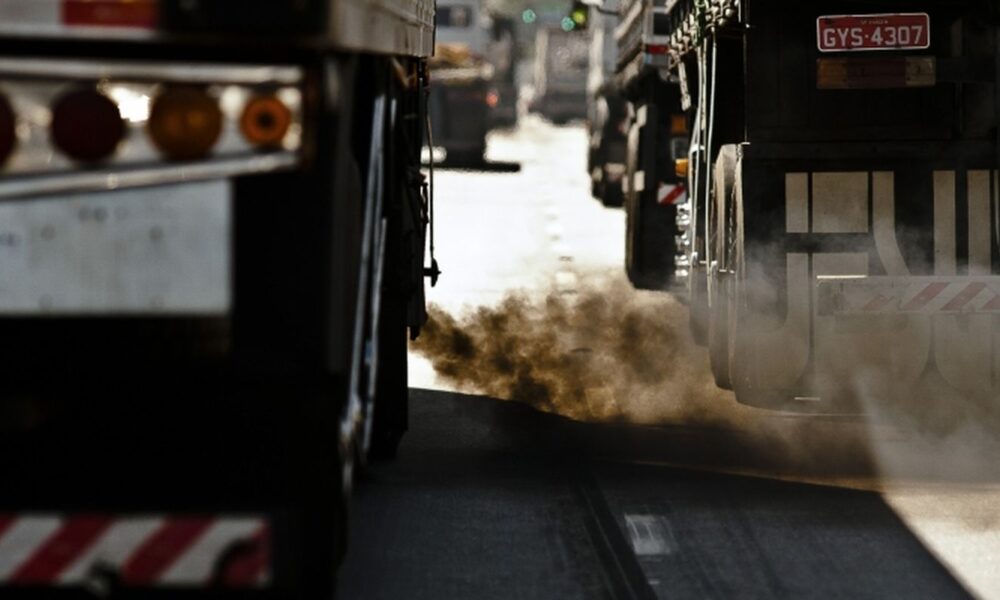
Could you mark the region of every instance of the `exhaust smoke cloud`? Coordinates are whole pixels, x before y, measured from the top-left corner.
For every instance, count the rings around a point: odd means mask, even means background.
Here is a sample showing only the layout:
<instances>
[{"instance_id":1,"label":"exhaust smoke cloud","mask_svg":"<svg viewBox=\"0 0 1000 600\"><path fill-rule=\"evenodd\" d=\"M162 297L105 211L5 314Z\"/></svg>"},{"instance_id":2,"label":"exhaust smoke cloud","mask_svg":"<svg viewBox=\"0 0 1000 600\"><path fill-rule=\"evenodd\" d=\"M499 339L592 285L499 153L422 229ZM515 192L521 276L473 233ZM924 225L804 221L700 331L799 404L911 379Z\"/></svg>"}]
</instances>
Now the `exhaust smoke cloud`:
<instances>
[{"instance_id":1,"label":"exhaust smoke cloud","mask_svg":"<svg viewBox=\"0 0 1000 600\"><path fill-rule=\"evenodd\" d=\"M430 321L413 348L429 358L439 376L461 389L528 404L538 409L585 421L620 421L654 423L672 419L682 408L690 414L692 403L703 406L705 420L713 420L707 405L712 402L724 403L727 394L716 388L705 367L705 352L695 346L688 333L686 308L667 295L634 293L625 282L615 282L568 296L552 290L540 301L529 298L525 293L510 293L496 306L480 307L457 317L436 306L430 309Z\"/></svg>"},{"instance_id":2,"label":"exhaust smoke cloud","mask_svg":"<svg viewBox=\"0 0 1000 600\"><path fill-rule=\"evenodd\" d=\"M514 291L498 303L454 314L433 305L429 323L412 348L430 361L440 379L460 390L523 403L579 421L694 427L711 431L698 446L682 451L683 462L778 475L851 479L855 485L878 487L880 475L936 480L958 477L967 481L993 479L995 469L980 458L1000 451L1000 431L993 399L961 400L941 389L927 391L927 397L883 397L870 368L859 367L850 385L867 417L828 419L750 408L737 403L732 393L717 388L709 368L707 351L695 344L689 332L687 308L670 295L635 292L625 280L611 278L567 296L554 290L540 296Z\"/></svg>"}]
</instances>

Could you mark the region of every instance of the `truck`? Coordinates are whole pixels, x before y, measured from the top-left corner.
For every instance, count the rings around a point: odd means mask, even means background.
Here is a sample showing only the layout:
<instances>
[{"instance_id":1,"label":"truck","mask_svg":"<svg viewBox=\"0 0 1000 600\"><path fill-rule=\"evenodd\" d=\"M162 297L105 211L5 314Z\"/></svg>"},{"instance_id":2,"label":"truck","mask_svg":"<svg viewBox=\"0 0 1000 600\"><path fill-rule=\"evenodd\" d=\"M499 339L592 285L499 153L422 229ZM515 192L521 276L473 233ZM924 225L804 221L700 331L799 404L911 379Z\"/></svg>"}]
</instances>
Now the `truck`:
<instances>
[{"instance_id":1,"label":"truck","mask_svg":"<svg viewBox=\"0 0 1000 600\"><path fill-rule=\"evenodd\" d=\"M519 56L515 23L511 17L497 13L493 13L489 15L491 39L488 51L489 60L494 70L492 86L488 93L487 102L490 107L490 119L491 129L506 128L513 128L517 123L518 86L516 80L516 73Z\"/></svg>"},{"instance_id":2,"label":"truck","mask_svg":"<svg viewBox=\"0 0 1000 600\"><path fill-rule=\"evenodd\" d=\"M436 17L436 38L435 53L429 64L434 85L431 94L431 124L433 145L445 149L447 163L461 166L482 164L486 148L486 137L491 127L490 116L490 94L493 90L494 68L488 59L490 32L483 24L487 18L478 0L442 0L438 5Z\"/></svg>"},{"instance_id":3,"label":"truck","mask_svg":"<svg viewBox=\"0 0 1000 600\"><path fill-rule=\"evenodd\" d=\"M641 35L647 58L621 67L627 80L650 64L657 71L646 79L663 90L635 97L636 124L653 125L662 136L679 130L660 118L681 113L690 132L686 158L644 144L635 158L644 165L654 165L665 182L674 173L687 198L673 208L674 227L645 211L648 202L631 206L629 244L660 255L648 263L662 287L685 290L694 336L708 346L714 380L748 405L808 412L865 413L881 403L930 396L933 405L981 401L992 407L998 395L1000 355L1000 211L998 207L1000 151L1000 4L992 0L898 0L793 2L781 0L670 0L661 6L624 3L619 40ZM633 20L646 22L647 29L631 27Z\"/></svg>"},{"instance_id":4,"label":"truck","mask_svg":"<svg viewBox=\"0 0 1000 600\"><path fill-rule=\"evenodd\" d=\"M628 117L622 186L626 216L626 274L635 288L658 291L672 291L683 277L677 277L676 271L683 271L684 260L673 247L682 240L688 202L687 186L683 176L676 174L675 161L688 157L689 119L681 107L680 88L672 71L663 19L667 9L651 0L623 0L619 6L619 19L614 35L618 47L614 84L628 103Z\"/></svg>"},{"instance_id":5,"label":"truck","mask_svg":"<svg viewBox=\"0 0 1000 600\"><path fill-rule=\"evenodd\" d=\"M590 39L590 49L587 82L587 121L588 147L587 170L591 179L591 195L609 207L621 207L624 203L623 183L626 165L627 134L629 125L628 104L619 86L619 79L615 76L617 64L617 45L614 33L617 25L617 2L598 7L584 5L580 9L589 11L588 28Z\"/></svg>"},{"instance_id":6,"label":"truck","mask_svg":"<svg viewBox=\"0 0 1000 600\"><path fill-rule=\"evenodd\" d=\"M0 328L3 388L0 398L0 459L8 477L0 494L0 595L7 597L332 598L338 563L345 552L352 473L368 460L393 456L407 425L406 340L424 324L425 245L431 194L420 167L426 110L426 57L432 53L434 3L422 0L395 0L379 4L347 0L204 2L184 0L0 0Z\"/></svg>"},{"instance_id":7,"label":"truck","mask_svg":"<svg viewBox=\"0 0 1000 600\"><path fill-rule=\"evenodd\" d=\"M560 26L543 26L536 31L534 76L535 94L532 100L532 109L556 124L564 124L574 119L586 118L586 86L588 66L588 42L586 34L580 31L565 30Z\"/></svg>"}]
</instances>

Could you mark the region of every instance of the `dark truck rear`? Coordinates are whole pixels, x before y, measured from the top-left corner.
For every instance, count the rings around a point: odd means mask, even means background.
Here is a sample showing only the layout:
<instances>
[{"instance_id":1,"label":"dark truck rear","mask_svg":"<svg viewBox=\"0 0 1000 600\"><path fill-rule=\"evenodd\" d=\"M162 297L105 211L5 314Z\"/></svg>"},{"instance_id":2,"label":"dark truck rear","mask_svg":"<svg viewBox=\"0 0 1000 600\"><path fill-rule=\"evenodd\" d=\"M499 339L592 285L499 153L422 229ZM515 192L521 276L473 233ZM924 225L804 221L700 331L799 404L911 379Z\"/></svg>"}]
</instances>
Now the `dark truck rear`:
<instances>
[{"instance_id":1,"label":"dark truck rear","mask_svg":"<svg viewBox=\"0 0 1000 600\"><path fill-rule=\"evenodd\" d=\"M426 79L424 58L431 53L433 3L405 0L387 12L353 0L218 3L163 0L4 0L0 5L0 369L0 467L6 475L0 499L0 596L7 598L330 598L346 543L348 501L356 463L393 454L407 423L406 342L423 324L423 263L427 195L419 169Z\"/></svg>"},{"instance_id":2,"label":"dark truck rear","mask_svg":"<svg viewBox=\"0 0 1000 600\"><path fill-rule=\"evenodd\" d=\"M430 62L431 76L434 82L431 92L430 104L433 141L434 145L445 149L447 163L459 165L475 165L483 162L486 145L486 136L491 126L489 96L492 90L495 70L486 54L490 43L490 33L482 24L483 15L479 0L442 0L436 16L437 30L435 54Z\"/></svg>"},{"instance_id":3,"label":"dark truck rear","mask_svg":"<svg viewBox=\"0 0 1000 600\"><path fill-rule=\"evenodd\" d=\"M997 85L1000 3L985 0L793 1L775 0L711 1L673 0L656 17L656 32L665 42L672 96L664 110L684 109L691 132L689 204L681 207L677 239L658 239L670 284L689 284L693 333L709 345L717 383L735 389L740 402L810 411L864 411L866 402L908 397L933 389L941 397L996 399L1000 358L1000 261L997 168L1000 137Z\"/></svg>"}]
</instances>

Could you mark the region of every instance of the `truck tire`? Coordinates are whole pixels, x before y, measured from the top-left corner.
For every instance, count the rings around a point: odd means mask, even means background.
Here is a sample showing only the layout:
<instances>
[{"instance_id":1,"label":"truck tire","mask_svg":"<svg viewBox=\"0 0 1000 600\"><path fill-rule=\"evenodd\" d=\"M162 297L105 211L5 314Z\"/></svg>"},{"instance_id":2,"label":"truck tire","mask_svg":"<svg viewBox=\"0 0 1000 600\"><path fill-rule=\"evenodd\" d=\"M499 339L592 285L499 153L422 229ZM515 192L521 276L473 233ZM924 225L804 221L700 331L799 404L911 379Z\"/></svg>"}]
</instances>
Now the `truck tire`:
<instances>
[{"instance_id":1,"label":"truck tire","mask_svg":"<svg viewBox=\"0 0 1000 600\"><path fill-rule=\"evenodd\" d=\"M596 199L600 198L601 194L600 190L601 186L601 179L594 174L602 163L600 157L600 146L595 144L596 133L592 131L592 126L588 120L588 138L587 161L586 171L590 177L591 187L591 196Z\"/></svg>"},{"instance_id":2,"label":"truck tire","mask_svg":"<svg viewBox=\"0 0 1000 600\"><path fill-rule=\"evenodd\" d=\"M608 172L605 169L604 178L601 188L600 200L603 206L609 208L621 208L624 204L624 194L620 182L614 183L608 183Z\"/></svg>"},{"instance_id":3,"label":"truck tire","mask_svg":"<svg viewBox=\"0 0 1000 600\"><path fill-rule=\"evenodd\" d=\"M675 239L677 231L675 206L669 205L660 205L658 201L659 178L657 172L660 162L658 154L659 107L655 101L655 90L650 90L639 104L629 133L626 175L629 179L625 202L626 214L626 272L631 283L638 289L661 291L668 290L674 278Z\"/></svg>"},{"instance_id":4,"label":"truck tire","mask_svg":"<svg viewBox=\"0 0 1000 600\"><path fill-rule=\"evenodd\" d=\"M732 389L730 369L730 316L732 308L732 275L730 250L732 243L732 195L734 190L737 155L737 146L730 145L722 148L715 164L710 216L711 236L709 242L712 253L709 258L711 265L708 277L708 304L709 308L708 341L711 369L717 386L723 389Z\"/></svg>"},{"instance_id":5,"label":"truck tire","mask_svg":"<svg viewBox=\"0 0 1000 600\"><path fill-rule=\"evenodd\" d=\"M396 457L399 444L408 427L408 382L406 304L399 294L384 289L379 320L378 355L372 431L368 455L371 460L388 460Z\"/></svg>"},{"instance_id":6,"label":"truck tire","mask_svg":"<svg viewBox=\"0 0 1000 600\"><path fill-rule=\"evenodd\" d=\"M419 213L420 199L412 173L414 156L407 157L404 149L409 147L407 139L413 133L397 122L389 133L386 148L386 172L382 219L385 225L385 246L383 250L377 321L377 333L371 430L367 458L373 460L386 460L395 458L399 444L408 427L408 377L407 361L408 309L412 299L416 299L415 288L422 284L422 259L414 245L423 245L415 241L414 215Z\"/></svg>"},{"instance_id":7,"label":"truck tire","mask_svg":"<svg viewBox=\"0 0 1000 600\"><path fill-rule=\"evenodd\" d=\"M797 393L793 390L770 386L752 376L747 369L748 357L756 350L755 341L749 333L747 324L754 318L750 304L751 292L747 264L749 242L745 226L744 205L738 185L732 197L731 207L732 229L730 292L731 300L728 321L728 345L730 381L737 400L740 404L773 410L795 409L793 401Z\"/></svg>"}]
</instances>

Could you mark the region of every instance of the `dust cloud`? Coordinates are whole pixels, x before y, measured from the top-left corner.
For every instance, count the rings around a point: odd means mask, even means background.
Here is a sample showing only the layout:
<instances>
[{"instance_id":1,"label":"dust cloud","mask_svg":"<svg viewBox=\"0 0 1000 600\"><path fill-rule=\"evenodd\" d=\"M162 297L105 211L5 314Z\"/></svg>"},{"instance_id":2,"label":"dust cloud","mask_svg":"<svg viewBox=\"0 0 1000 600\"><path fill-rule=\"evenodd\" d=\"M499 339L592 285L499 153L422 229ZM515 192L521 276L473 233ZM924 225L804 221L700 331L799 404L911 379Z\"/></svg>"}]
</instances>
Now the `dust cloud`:
<instances>
[{"instance_id":1,"label":"dust cloud","mask_svg":"<svg viewBox=\"0 0 1000 600\"><path fill-rule=\"evenodd\" d=\"M716 388L706 367L708 355L694 344L687 330L687 309L670 296L635 292L622 280L567 296L553 290L537 301L523 292L510 293L496 306L475 308L458 317L432 305L428 324L413 348L431 361L438 375L458 388L527 404L538 409L585 421L622 421L647 424L675 420L680 412L710 423L724 420L711 405L726 402L727 394Z\"/></svg>"}]
</instances>

